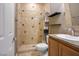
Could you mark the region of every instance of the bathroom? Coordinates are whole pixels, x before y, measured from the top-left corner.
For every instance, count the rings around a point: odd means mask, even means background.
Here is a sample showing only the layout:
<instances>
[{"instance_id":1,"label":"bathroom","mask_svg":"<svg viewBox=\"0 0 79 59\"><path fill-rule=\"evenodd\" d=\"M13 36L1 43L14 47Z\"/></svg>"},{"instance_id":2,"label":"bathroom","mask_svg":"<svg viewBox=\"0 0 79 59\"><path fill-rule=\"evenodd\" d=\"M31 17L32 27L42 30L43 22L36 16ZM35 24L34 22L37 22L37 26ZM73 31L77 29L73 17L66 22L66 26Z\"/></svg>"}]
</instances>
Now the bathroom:
<instances>
[{"instance_id":1,"label":"bathroom","mask_svg":"<svg viewBox=\"0 0 79 59\"><path fill-rule=\"evenodd\" d=\"M1 13L0 15L1 19L0 17L0 47L3 49L0 49L0 55L8 55L6 56L10 55L23 56L61 56L65 55L69 56L72 55L70 56L78 55L79 57L79 39L78 41L79 37L78 38L79 34L79 24L78 20L79 16L79 3L0 3L0 9L1 7L0 12ZM66 53L65 50L65 49L67 49Z\"/></svg>"}]
</instances>

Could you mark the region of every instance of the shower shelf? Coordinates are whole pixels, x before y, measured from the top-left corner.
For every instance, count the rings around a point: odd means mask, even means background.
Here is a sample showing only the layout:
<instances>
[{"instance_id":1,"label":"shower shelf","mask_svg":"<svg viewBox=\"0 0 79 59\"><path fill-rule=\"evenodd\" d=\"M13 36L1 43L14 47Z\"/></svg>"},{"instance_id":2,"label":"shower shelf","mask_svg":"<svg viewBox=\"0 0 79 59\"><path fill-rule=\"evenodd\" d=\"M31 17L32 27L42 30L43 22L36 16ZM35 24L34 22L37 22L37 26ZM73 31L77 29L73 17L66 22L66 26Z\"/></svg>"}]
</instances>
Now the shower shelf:
<instances>
[{"instance_id":1,"label":"shower shelf","mask_svg":"<svg viewBox=\"0 0 79 59\"><path fill-rule=\"evenodd\" d=\"M51 17L61 14L61 12L54 12L54 13L48 16L49 17Z\"/></svg>"},{"instance_id":2,"label":"shower shelf","mask_svg":"<svg viewBox=\"0 0 79 59\"><path fill-rule=\"evenodd\" d=\"M49 24L49 26L60 26L62 24Z\"/></svg>"}]
</instances>

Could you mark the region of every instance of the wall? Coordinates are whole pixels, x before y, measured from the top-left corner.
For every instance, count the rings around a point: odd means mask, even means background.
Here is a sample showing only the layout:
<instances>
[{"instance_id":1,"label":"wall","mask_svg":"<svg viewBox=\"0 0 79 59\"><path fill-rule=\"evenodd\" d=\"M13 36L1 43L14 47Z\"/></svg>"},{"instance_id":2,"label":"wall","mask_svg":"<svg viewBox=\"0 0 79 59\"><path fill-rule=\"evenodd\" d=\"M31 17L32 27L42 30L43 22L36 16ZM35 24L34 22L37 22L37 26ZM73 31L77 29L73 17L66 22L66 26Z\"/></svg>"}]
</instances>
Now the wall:
<instances>
[{"instance_id":1,"label":"wall","mask_svg":"<svg viewBox=\"0 0 79 59\"><path fill-rule=\"evenodd\" d=\"M73 29L74 33L75 36L79 36L79 3L72 3L68 4L65 4L66 8L66 14L67 16L66 17L67 21L70 21L70 27ZM69 24L68 25L69 27Z\"/></svg>"},{"instance_id":2,"label":"wall","mask_svg":"<svg viewBox=\"0 0 79 59\"><path fill-rule=\"evenodd\" d=\"M72 34L71 30L68 29L72 28L73 23L72 25L72 19L73 20L71 16L71 11L69 5L70 4L64 3L58 3L56 7L55 5L56 5L56 3L54 4L50 4L51 6L50 5L51 10L50 8L51 13L50 14L54 12L55 11L61 12L61 14L54 17L49 18L51 19L50 22L51 23L61 24L61 25L57 27L58 26L55 26L51 28L53 29L55 27L54 31L55 30L54 32L57 33L69 34L72 35ZM76 26L74 28L76 29L77 28L78 31L79 26L78 29ZM73 22L75 22L75 24L79 23L74 21ZM75 32L77 33L79 31ZM73 7L73 6L72 5L72 7ZM76 13L77 13L77 12L76 11ZM51 31L52 31L53 30L51 30Z\"/></svg>"},{"instance_id":3,"label":"wall","mask_svg":"<svg viewBox=\"0 0 79 59\"><path fill-rule=\"evenodd\" d=\"M50 14L54 13L55 12L61 12L61 14L53 17L49 17L50 21L49 19L49 24L61 24L59 25L54 25L50 27L51 29L49 30L49 34L50 32L51 30L52 32L51 33L55 33L53 34L60 33L64 33L65 24L65 20L64 11L65 13L64 7L64 3L53 3L55 4L51 3L50 6Z\"/></svg>"},{"instance_id":4,"label":"wall","mask_svg":"<svg viewBox=\"0 0 79 59\"><path fill-rule=\"evenodd\" d=\"M74 32L73 36L74 35L77 36L79 36L79 32L78 28L79 30L78 21L78 17L77 17L79 13L78 14L78 9L77 8L79 7L78 4L73 3L71 4L65 3L64 5L65 7L64 11L65 9L65 30L66 34L68 34L72 35L72 34L73 33L69 30L71 27Z\"/></svg>"},{"instance_id":5,"label":"wall","mask_svg":"<svg viewBox=\"0 0 79 59\"><path fill-rule=\"evenodd\" d=\"M63 12L64 8L63 10L64 4L62 3L51 3L50 6L50 13L51 11L50 15L51 14L55 12Z\"/></svg>"},{"instance_id":6,"label":"wall","mask_svg":"<svg viewBox=\"0 0 79 59\"><path fill-rule=\"evenodd\" d=\"M42 42L44 38L44 33L43 35L44 31L43 33L44 25L44 20L45 16L44 18L45 8L45 4L17 4L17 9L16 13L17 11L16 24L16 30L17 34L16 32L17 45L19 46L23 44L34 44Z\"/></svg>"},{"instance_id":7,"label":"wall","mask_svg":"<svg viewBox=\"0 0 79 59\"><path fill-rule=\"evenodd\" d=\"M65 15L65 25L64 29L66 34L70 34L71 36L71 31L68 31L70 30L68 29L72 27L71 14L69 6L69 4L65 3L64 5L65 9L64 7Z\"/></svg>"}]
</instances>

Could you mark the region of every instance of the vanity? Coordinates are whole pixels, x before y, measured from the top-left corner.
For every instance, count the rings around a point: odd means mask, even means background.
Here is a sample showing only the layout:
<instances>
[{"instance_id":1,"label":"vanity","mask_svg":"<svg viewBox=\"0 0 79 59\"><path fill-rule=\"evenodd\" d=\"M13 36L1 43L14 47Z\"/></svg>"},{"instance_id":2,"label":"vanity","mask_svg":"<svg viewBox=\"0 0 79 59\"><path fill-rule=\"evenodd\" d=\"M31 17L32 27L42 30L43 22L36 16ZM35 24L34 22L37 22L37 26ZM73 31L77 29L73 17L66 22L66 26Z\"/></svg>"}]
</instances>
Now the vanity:
<instances>
[{"instance_id":1,"label":"vanity","mask_svg":"<svg viewBox=\"0 0 79 59\"><path fill-rule=\"evenodd\" d=\"M48 55L51 56L79 56L79 37L77 37L65 34L49 34L48 45Z\"/></svg>"}]
</instances>

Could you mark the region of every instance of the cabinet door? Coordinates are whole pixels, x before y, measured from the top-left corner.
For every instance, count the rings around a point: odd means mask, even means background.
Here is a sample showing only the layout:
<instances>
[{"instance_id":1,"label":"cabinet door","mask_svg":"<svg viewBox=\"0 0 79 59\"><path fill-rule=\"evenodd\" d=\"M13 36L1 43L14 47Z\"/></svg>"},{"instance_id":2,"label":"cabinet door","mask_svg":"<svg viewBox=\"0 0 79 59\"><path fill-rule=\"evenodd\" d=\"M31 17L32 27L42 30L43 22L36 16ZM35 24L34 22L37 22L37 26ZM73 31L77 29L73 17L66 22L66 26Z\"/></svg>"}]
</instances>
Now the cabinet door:
<instances>
[{"instance_id":1,"label":"cabinet door","mask_svg":"<svg viewBox=\"0 0 79 59\"><path fill-rule=\"evenodd\" d=\"M48 47L48 55L51 56L58 56L59 55L58 52L58 42L57 42L53 39L49 38Z\"/></svg>"},{"instance_id":2,"label":"cabinet door","mask_svg":"<svg viewBox=\"0 0 79 59\"><path fill-rule=\"evenodd\" d=\"M61 52L62 56L79 56L79 52L76 51L66 46L62 45L62 54Z\"/></svg>"}]
</instances>

